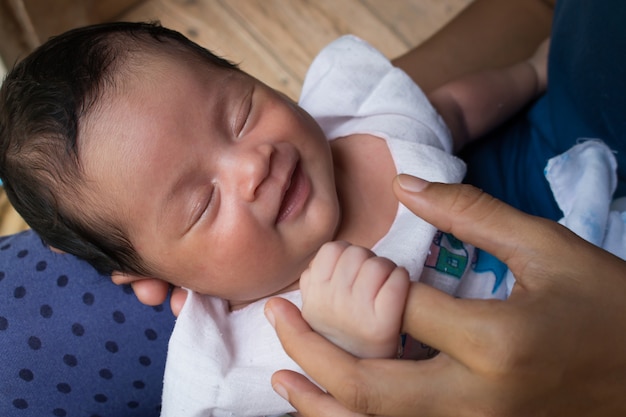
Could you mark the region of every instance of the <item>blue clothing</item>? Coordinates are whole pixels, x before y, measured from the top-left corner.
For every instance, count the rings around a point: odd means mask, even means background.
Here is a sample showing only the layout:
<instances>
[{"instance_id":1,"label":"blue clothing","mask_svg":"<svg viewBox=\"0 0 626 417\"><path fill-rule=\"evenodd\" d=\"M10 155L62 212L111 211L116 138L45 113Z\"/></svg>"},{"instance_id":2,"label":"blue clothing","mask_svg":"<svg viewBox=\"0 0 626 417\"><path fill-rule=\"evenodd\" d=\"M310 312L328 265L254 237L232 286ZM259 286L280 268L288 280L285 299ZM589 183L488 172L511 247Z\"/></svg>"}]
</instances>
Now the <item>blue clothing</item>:
<instances>
[{"instance_id":1,"label":"blue clothing","mask_svg":"<svg viewBox=\"0 0 626 417\"><path fill-rule=\"evenodd\" d=\"M158 309L142 306L128 290L113 285L108 277L99 276L89 265L68 255L58 255L50 252L33 232L25 232L0 240L0 416L158 416L167 343L174 321L169 308ZM468 163L467 181L525 211L554 219L562 217L542 172L548 159L567 150L581 138L599 138L617 152L619 181L616 196L626 196L626 53L626 33L621 26L626 19L626 2L606 0L559 0L556 7L549 63L549 85L547 93L522 114L466 151L464 156Z\"/></svg>"},{"instance_id":2,"label":"blue clothing","mask_svg":"<svg viewBox=\"0 0 626 417\"><path fill-rule=\"evenodd\" d=\"M474 185L518 208L529 213L557 220L563 215L556 204L543 173L548 159L566 151L582 139L600 139L616 152L618 163L618 185L615 197L626 196L626 93L626 33L623 29L623 23L626 19L626 3L608 0L589 1L581 0L557 1L554 19L548 69L548 90L528 110L465 151L462 156L468 164L468 172L465 181Z\"/></svg>"}]
</instances>

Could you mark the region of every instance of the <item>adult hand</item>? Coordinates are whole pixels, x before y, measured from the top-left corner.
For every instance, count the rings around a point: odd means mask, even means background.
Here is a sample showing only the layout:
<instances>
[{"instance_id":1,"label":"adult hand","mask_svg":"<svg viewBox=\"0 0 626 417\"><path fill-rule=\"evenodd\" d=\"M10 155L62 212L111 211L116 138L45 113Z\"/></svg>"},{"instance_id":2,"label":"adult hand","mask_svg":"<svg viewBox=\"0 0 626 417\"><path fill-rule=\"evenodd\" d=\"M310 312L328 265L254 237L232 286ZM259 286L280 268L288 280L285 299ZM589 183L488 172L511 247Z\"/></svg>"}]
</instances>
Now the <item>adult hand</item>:
<instances>
[{"instance_id":1,"label":"adult hand","mask_svg":"<svg viewBox=\"0 0 626 417\"><path fill-rule=\"evenodd\" d=\"M275 373L272 383L277 392L286 397L306 417L331 415L335 417L375 414L393 416L626 416L626 262L587 243L556 223L524 214L470 186L427 183L409 176L399 176L394 183L394 189L400 201L420 216L440 229L490 252L506 263L518 280L507 301L456 299L419 283L412 286L407 303L403 325L405 332L443 352L435 358L419 362L378 359L358 359L334 346L312 331L299 315L298 310L284 300L274 299L267 303L266 311L289 355L316 381L329 391L327 395L301 375L286 371Z\"/></svg>"},{"instance_id":2,"label":"adult hand","mask_svg":"<svg viewBox=\"0 0 626 417\"><path fill-rule=\"evenodd\" d=\"M173 287L168 283L160 279L144 277L130 274L115 272L112 275L113 282L119 285L126 284L130 284L138 300L144 304L152 306L161 304L167 300L168 295L170 295L170 306L174 315L177 317L186 299L186 291L179 287Z\"/></svg>"}]
</instances>

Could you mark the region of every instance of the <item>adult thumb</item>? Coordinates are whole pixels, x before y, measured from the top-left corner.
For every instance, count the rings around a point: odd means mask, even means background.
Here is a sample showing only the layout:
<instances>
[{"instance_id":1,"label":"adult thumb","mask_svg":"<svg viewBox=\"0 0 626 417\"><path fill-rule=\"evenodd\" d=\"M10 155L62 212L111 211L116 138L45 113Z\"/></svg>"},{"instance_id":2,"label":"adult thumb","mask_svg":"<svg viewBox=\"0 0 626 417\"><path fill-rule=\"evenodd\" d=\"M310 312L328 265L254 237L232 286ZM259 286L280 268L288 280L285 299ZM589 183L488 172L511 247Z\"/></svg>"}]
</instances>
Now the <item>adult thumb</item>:
<instances>
[{"instance_id":1,"label":"adult thumb","mask_svg":"<svg viewBox=\"0 0 626 417\"><path fill-rule=\"evenodd\" d=\"M550 247L550 230L558 232L558 224L526 214L510 206L482 191L472 186L464 184L451 184L433 183L401 173L394 181L393 188L398 200L417 215L444 232L451 233L458 238L490 253L505 263L515 273L517 268L522 268L535 256Z\"/></svg>"}]
</instances>

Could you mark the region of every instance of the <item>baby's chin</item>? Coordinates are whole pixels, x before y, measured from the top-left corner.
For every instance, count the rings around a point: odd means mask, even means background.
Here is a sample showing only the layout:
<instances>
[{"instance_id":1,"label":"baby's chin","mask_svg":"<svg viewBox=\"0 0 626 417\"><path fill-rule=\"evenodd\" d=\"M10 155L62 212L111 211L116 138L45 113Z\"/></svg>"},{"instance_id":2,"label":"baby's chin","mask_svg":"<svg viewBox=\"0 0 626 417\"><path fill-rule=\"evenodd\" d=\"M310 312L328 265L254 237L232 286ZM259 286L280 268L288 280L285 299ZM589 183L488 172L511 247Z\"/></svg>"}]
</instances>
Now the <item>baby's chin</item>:
<instances>
[{"instance_id":1,"label":"baby's chin","mask_svg":"<svg viewBox=\"0 0 626 417\"><path fill-rule=\"evenodd\" d=\"M283 294L298 290L299 288L299 280L297 280L292 283L286 287L277 291L258 298L253 300L243 301L239 301L229 300L230 311L240 310L255 302L266 298Z\"/></svg>"}]
</instances>

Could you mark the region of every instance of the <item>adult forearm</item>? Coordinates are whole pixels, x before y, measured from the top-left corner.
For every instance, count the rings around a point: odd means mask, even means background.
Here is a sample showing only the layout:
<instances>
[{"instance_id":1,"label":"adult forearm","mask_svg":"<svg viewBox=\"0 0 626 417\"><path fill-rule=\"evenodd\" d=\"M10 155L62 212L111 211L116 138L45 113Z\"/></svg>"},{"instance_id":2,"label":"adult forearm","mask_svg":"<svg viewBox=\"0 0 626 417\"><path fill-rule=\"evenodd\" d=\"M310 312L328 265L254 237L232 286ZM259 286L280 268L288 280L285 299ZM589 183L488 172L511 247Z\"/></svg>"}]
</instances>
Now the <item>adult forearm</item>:
<instances>
[{"instance_id":1,"label":"adult forearm","mask_svg":"<svg viewBox=\"0 0 626 417\"><path fill-rule=\"evenodd\" d=\"M394 64L405 70L427 93L448 81L468 73L483 69L505 66L529 57L550 33L554 0L474 0L469 6L431 37L410 51L394 60Z\"/></svg>"},{"instance_id":2,"label":"adult forearm","mask_svg":"<svg viewBox=\"0 0 626 417\"><path fill-rule=\"evenodd\" d=\"M469 142L485 134L511 117L540 93L538 76L532 65L528 62L524 61L502 70L498 69L482 71L465 76L446 84L442 87L435 90L429 97L433 105L444 119L452 134L455 153Z\"/></svg>"}]
</instances>

